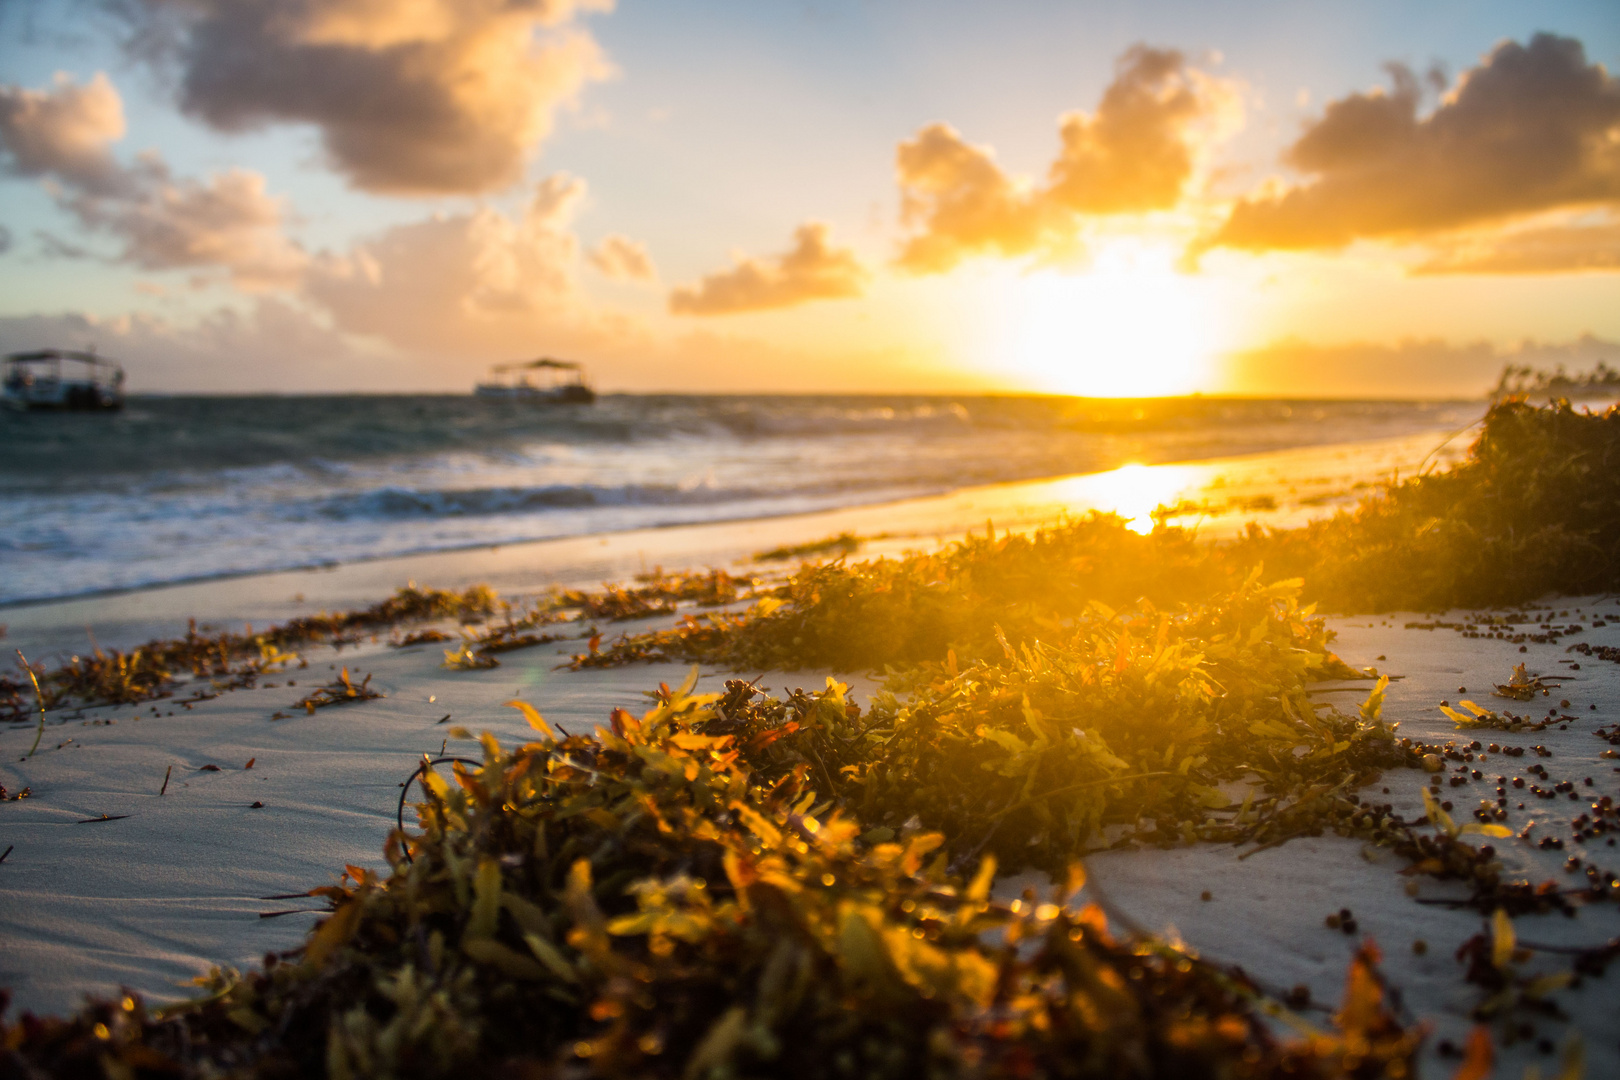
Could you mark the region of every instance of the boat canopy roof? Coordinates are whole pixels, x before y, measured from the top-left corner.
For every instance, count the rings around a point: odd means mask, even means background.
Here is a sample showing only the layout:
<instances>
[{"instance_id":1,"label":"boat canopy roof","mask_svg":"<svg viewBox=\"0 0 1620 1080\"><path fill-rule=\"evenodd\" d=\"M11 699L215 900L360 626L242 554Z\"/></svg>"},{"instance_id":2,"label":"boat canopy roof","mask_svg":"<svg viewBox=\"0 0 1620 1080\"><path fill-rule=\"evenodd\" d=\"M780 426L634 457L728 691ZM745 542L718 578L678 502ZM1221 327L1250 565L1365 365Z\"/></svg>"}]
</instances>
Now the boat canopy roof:
<instances>
[{"instance_id":1,"label":"boat canopy roof","mask_svg":"<svg viewBox=\"0 0 1620 1080\"><path fill-rule=\"evenodd\" d=\"M583 366L577 362L542 357L537 359L509 362L494 365L491 370L495 372L503 372L519 370L542 369L581 370Z\"/></svg>"},{"instance_id":2,"label":"boat canopy roof","mask_svg":"<svg viewBox=\"0 0 1620 1080\"><path fill-rule=\"evenodd\" d=\"M98 356L94 353L75 350L50 349L10 353L4 358L7 366L50 362L64 360L79 362L111 372L122 373L122 367L117 362Z\"/></svg>"}]
</instances>

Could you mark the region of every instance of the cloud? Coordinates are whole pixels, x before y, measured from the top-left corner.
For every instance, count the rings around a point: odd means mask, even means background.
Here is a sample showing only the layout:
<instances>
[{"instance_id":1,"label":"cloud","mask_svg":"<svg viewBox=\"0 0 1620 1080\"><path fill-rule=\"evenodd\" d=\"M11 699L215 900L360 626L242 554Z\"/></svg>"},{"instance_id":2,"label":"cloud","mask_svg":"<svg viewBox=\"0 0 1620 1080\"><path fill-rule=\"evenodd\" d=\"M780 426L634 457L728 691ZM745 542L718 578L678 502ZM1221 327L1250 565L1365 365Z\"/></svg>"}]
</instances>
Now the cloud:
<instances>
[{"instance_id":1,"label":"cloud","mask_svg":"<svg viewBox=\"0 0 1620 1080\"><path fill-rule=\"evenodd\" d=\"M234 168L203 181L172 177L161 163L152 162L136 176L141 181L131 197L103 198L79 192L62 200L87 226L121 238L124 247L119 260L147 270L218 267L226 268L236 286L251 291L291 286L297 282L307 261L304 252L288 240L282 231L284 200L267 194L261 174Z\"/></svg>"},{"instance_id":2,"label":"cloud","mask_svg":"<svg viewBox=\"0 0 1620 1080\"><path fill-rule=\"evenodd\" d=\"M1465 239L1443 245L1426 261L1411 271L1419 275L1459 274L1537 274L1620 270L1620 222L1589 225L1561 225L1530 228L1473 240Z\"/></svg>"},{"instance_id":3,"label":"cloud","mask_svg":"<svg viewBox=\"0 0 1620 1080\"><path fill-rule=\"evenodd\" d=\"M988 147L969 145L950 124L933 123L899 146L896 159L904 222L918 230L904 244L897 263L913 273L940 273L975 255L1020 256L1035 253L1060 257L1073 252L1082 216L1148 212L1176 207L1197 169L1199 152L1222 136L1237 116L1237 98L1228 84L1189 66L1182 53L1137 45L1122 55L1095 114L1072 112L1060 117L1061 148L1042 187L1006 174Z\"/></svg>"},{"instance_id":4,"label":"cloud","mask_svg":"<svg viewBox=\"0 0 1620 1080\"><path fill-rule=\"evenodd\" d=\"M126 129L121 97L103 72L81 86L65 73L58 73L50 88L37 90L13 86L0 86L0 143L6 151L8 168L13 174L28 177L55 176L77 188L108 194L121 186L124 176L110 152L111 145L123 137Z\"/></svg>"},{"instance_id":5,"label":"cloud","mask_svg":"<svg viewBox=\"0 0 1620 1080\"><path fill-rule=\"evenodd\" d=\"M1093 117L1076 111L1060 118L1062 151L1051 167L1048 200L1079 213L1106 214L1152 211L1175 206L1195 169L1194 133L1206 122L1235 117L1238 101L1226 84L1188 66L1180 51L1152 49L1138 44L1119 59L1116 74Z\"/></svg>"},{"instance_id":6,"label":"cloud","mask_svg":"<svg viewBox=\"0 0 1620 1080\"><path fill-rule=\"evenodd\" d=\"M450 356L533 351L562 342L582 343L617 331L616 317L593 308L579 286L580 245L570 226L587 189L583 180L556 174L535 186L524 213L514 218L489 207L395 226L355 245L347 254L318 257L306 278L306 296L328 312L338 329L379 339L409 351L431 350Z\"/></svg>"},{"instance_id":7,"label":"cloud","mask_svg":"<svg viewBox=\"0 0 1620 1080\"><path fill-rule=\"evenodd\" d=\"M425 364L391 354L383 356L360 349L296 305L277 298L259 298L243 309L220 308L192 321L141 313L105 318L80 312L43 313L0 317L0 352L53 346L91 347L124 363L135 392L229 393L286 391L291 388L375 392L380 388L429 384L431 373Z\"/></svg>"},{"instance_id":8,"label":"cloud","mask_svg":"<svg viewBox=\"0 0 1620 1080\"><path fill-rule=\"evenodd\" d=\"M1459 228L1497 225L1547 210L1620 203L1620 82L1597 64L1588 64L1580 41L1539 33L1526 45L1506 41L1465 74L1429 116L1418 117L1422 92L1418 77L1402 66L1390 65L1393 87L1335 100L1286 153L1284 162L1312 178L1305 183L1240 199L1223 225L1199 249L1222 246L1250 250L1339 248L1359 238L1419 239Z\"/></svg>"},{"instance_id":9,"label":"cloud","mask_svg":"<svg viewBox=\"0 0 1620 1080\"><path fill-rule=\"evenodd\" d=\"M857 297L863 294L868 274L851 249L831 247L828 242L828 225L810 221L795 231L795 245L791 251L764 261L739 254L732 269L707 275L695 286L678 287L670 293L669 308L672 313L691 315L720 315L792 306L813 300Z\"/></svg>"},{"instance_id":10,"label":"cloud","mask_svg":"<svg viewBox=\"0 0 1620 1080\"><path fill-rule=\"evenodd\" d=\"M305 261L304 253L284 236L285 201L267 194L262 175L236 168L203 180L175 177L159 155L148 152L127 167L116 160L110 148L125 133L121 97L104 74L98 74L84 86L63 75L44 91L0 85L0 141L10 173L43 178L59 205L76 216L87 229L116 237L124 246L116 260L148 270L223 267L238 286L248 289L283 287L297 282ZM63 244L62 254L75 249Z\"/></svg>"},{"instance_id":11,"label":"cloud","mask_svg":"<svg viewBox=\"0 0 1620 1080\"><path fill-rule=\"evenodd\" d=\"M590 252L589 259L592 265L605 276L616 281L653 282L657 280L657 271L645 247L627 237L617 234L611 234L603 239L597 247Z\"/></svg>"},{"instance_id":12,"label":"cloud","mask_svg":"<svg viewBox=\"0 0 1620 1080\"><path fill-rule=\"evenodd\" d=\"M991 148L969 145L951 125L937 122L921 130L913 140L901 143L897 155L897 169L902 198L902 219L909 224L920 224L922 231L907 240L897 262L914 273L937 273L949 270L970 254L1023 255L1056 242L1068 231L1069 220L1038 192L1008 176L995 160Z\"/></svg>"},{"instance_id":13,"label":"cloud","mask_svg":"<svg viewBox=\"0 0 1620 1080\"><path fill-rule=\"evenodd\" d=\"M179 100L184 111L223 131L240 131L275 122L315 124L331 164L361 190L392 194L454 194L502 190L520 179L528 157L551 130L556 109L574 101L586 82L607 77L612 69L593 37L573 23L583 11L610 9L611 0L408 0L145 0L148 19L178 21Z\"/></svg>"}]
</instances>

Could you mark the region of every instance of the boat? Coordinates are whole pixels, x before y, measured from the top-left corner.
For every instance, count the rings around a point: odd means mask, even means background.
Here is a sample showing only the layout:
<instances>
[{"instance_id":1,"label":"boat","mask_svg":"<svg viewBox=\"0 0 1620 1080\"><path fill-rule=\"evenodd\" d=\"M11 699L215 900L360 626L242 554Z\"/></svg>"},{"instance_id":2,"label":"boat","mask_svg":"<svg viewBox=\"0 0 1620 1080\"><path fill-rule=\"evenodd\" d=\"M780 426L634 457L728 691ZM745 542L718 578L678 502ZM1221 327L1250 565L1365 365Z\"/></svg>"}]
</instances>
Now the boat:
<instances>
[{"instance_id":1,"label":"boat","mask_svg":"<svg viewBox=\"0 0 1620 1080\"><path fill-rule=\"evenodd\" d=\"M0 399L6 407L21 411L111 411L123 408L125 372L120 364L91 352L57 349L44 349L11 353L5 357L3 375L0 379Z\"/></svg>"},{"instance_id":2,"label":"boat","mask_svg":"<svg viewBox=\"0 0 1620 1080\"><path fill-rule=\"evenodd\" d=\"M476 385L474 394L479 397L539 404L592 404L597 396L585 380L582 365L576 362L544 358L498 364L491 367L490 380ZM545 372L547 377L543 384L538 385L529 379L533 372Z\"/></svg>"}]
</instances>

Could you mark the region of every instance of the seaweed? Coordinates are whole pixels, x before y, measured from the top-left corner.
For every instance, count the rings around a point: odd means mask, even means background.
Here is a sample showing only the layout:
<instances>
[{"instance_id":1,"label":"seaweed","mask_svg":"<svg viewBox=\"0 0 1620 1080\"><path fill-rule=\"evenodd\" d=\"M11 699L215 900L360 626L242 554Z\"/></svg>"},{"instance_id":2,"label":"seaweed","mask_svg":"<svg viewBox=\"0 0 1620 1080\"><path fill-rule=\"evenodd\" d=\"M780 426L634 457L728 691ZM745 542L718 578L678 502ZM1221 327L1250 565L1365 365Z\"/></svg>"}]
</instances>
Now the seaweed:
<instances>
[{"instance_id":1,"label":"seaweed","mask_svg":"<svg viewBox=\"0 0 1620 1080\"><path fill-rule=\"evenodd\" d=\"M1458 607L1502 608L1551 593L1576 595L1620 588L1620 405L1600 412L1576 409L1566 400L1537 408L1518 397L1494 403L1466 460L1448 472L1410 477L1362 500L1355 509L1291 530L1254 527L1230 549L1231 556L1267 564L1273 571L1307 578L1307 595L1338 611L1441 610Z\"/></svg>"},{"instance_id":2,"label":"seaweed","mask_svg":"<svg viewBox=\"0 0 1620 1080\"><path fill-rule=\"evenodd\" d=\"M337 679L328 685L317 689L299 701L296 706L304 708L309 715L313 715L317 709L338 705L351 704L380 698L384 696L381 692L370 688L371 674L366 675L363 681L358 684L353 683L346 665L341 671ZM251 767L251 760L247 767Z\"/></svg>"},{"instance_id":3,"label":"seaweed","mask_svg":"<svg viewBox=\"0 0 1620 1080\"><path fill-rule=\"evenodd\" d=\"M1322 622L1296 606L1297 581L1264 586L1251 579L1238 592L1176 613L1145 606L1119 613L1095 603L1059 641L1013 645L1003 634L1000 657L964 664L951 652L942 664L921 664L894 678L864 716L834 680L816 696L797 691L781 702L765 698L750 683L729 682L717 731L735 735L754 768L768 775L801 765L872 826L874 839L894 834L908 819L944 833L953 857L991 850L1008 869L1030 864L1054 871L1086 852L1104 827L1121 824L1180 840L1228 835L1229 802L1216 788L1225 781L1253 776L1280 788L1302 786L1339 746L1334 767L1355 770L1365 746L1370 769L1400 763L1390 728L1338 716L1306 699L1306 683L1333 670Z\"/></svg>"},{"instance_id":4,"label":"seaweed","mask_svg":"<svg viewBox=\"0 0 1620 1080\"><path fill-rule=\"evenodd\" d=\"M704 606L719 606L733 603L745 597L759 585L758 578L733 575L723 569L669 574L657 568L652 573L639 576L636 584L626 586L606 582L598 591L566 590L553 594L549 606L552 610L577 609L584 618L623 621L673 613L683 601Z\"/></svg>"},{"instance_id":5,"label":"seaweed","mask_svg":"<svg viewBox=\"0 0 1620 1080\"><path fill-rule=\"evenodd\" d=\"M993 858L957 875L939 854L945 838L922 829L876 844L861 840L864 825L826 798L802 766L768 779L747 768L735 737L703 733L721 720L718 695L692 696L690 685L661 691L641 718L618 709L594 737L557 738L537 712L525 710L540 739L509 751L484 735L482 766L453 763L449 779L424 766L419 832L390 835L385 876L350 866L345 882L311 891L332 905L303 946L245 974L220 969L201 981L206 997L151 1014L137 997L92 1002L73 1017L0 1024L0 1044L22 1066L100 1076L142 1070L183 1075L444 1077L497 1068L504 1074L591 1077L1023 1077L1027 1076L1348 1077L1411 1076L1423 1030L1396 1017L1369 945L1350 962L1344 1007L1323 1027L1296 1017L1247 978L1152 937L1116 933L1100 909L1076 901L1082 870L1064 873L1048 898L992 899ZM1268 1018L1285 1018L1295 1034L1280 1035Z\"/></svg>"},{"instance_id":6,"label":"seaweed","mask_svg":"<svg viewBox=\"0 0 1620 1080\"><path fill-rule=\"evenodd\" d=\"M227 687L251 686L260 674L282 668L297 658L283 649L313 643L341 641L356 632L411 622L437 619L481 617L496 609L497 598L486 586L478 585L458 592L417 587L413 582L382 602L356 612L304 616L261 633L251 631L202 633L193 620L184 638L154 641L129 651L95 649L89 657L76 657L54 669L21 665L40 689L42 710L77 704L132 704L170 696L186 679L222 679ZM8 719L22 716L21 683L0 677L0 708Z\"/></svg>"},{"instance_id":7,"label":"seaweed","mask_svg":"<svg viewBox=\"0 0 1620 1080\"><path fill-rule=\"evenodd\" d=\"M887 670L886 691L862 711L839 682L779 697L738 678L715 696L661 686L643 717L617 709L592 737L563 735L519 702L539 740L508 751L483 735L483 765L420 766L419 830L389 836L386 876L350 867L344 883L312 890L332 907L303 946L247 973L213 972L202 999L151 1015L134 996L0 1029L0 1043L27 1065L54 1071L170 1070L181 1074L445 1076L472 1068L548 1076L1410 1076L1422 1032L1392 1011L1370 946L1357 953L1333 1027L1313 1029L1255 983L1077 905L1080 859L1099 846L1225 842L1255 851L1328 830L1392 849L1410 873L1465 882L1468 896L1420 901L1473 907L1495 919L1620 893L1614 881L1589 872L1584 890L1504 880L1492 846L1465 839L1508 835L1485 804L1461 825L1432 791L1416 821L1357 793L1389 768L1441 771L1470 748L1402 739L1382 717L1383 678L1353 716L1309 700L1312 680L1374 678L1339 661L1310 598L1362 608L1511 602L1615 580L1620 518L1620 409L1594 415L1509 401L1494 406L1464 466L1394 485L1330 521L1213 546L1165 524L1141 537L1112 515L1093 515L1024 534L976 534L932 554L806 564L775 587L725 574L651 575L633 586L556 593L465 639L457 661L479 667L501 648L539 644L539 626L567 618L612 620L753 600L749 609L683 614L674 627L603 641L593 625L576 667L673 658L743 669ZM1061 883L1049 898L991 899L995 870L1040 866ZM294 641L271 636L226 658L248 674ZM1546 996L1494 961L1511 1010ZM421 618L492 614L498 603L485 592L480 610L426 612ZM1470 1063L1489 1058L1489 1036L1470 1040ZM1264 1018L1283 1017L1300 1035L1284 1038ZM1237 805L1223 788L1246 780L1250 791ZM1578 959L1590 967L1612 958L1607 946ZM1496 715L1475 705L1463 725Z\"/></svg>"},{"instance_id":8,"label":"seaweed","mask_svg":"<svg viewBox=\"0 0 1620 1080\"><path fill-rule=\"evenodd\" d=\"M936 551L850 564L842 561L802 565L787 581L762 595L747 613L725 612L683 618L676 630L624 636L599 655L576 657L579 666L599 666L639 659L702 660L740 670L822 668L850 671L939 661L952 648L963 661L1000 656L995 627L1016 643L1063 633L1066 622L1083 616L1093 601L1121 608L1143 599L1164 607L1204 601L1239 586L1251 574L1183 530L1165 529L1141 537L1116 516L1094 514L1027 533L996 533L993 527Z\"/></svg>"},{"instance_id":9,"label":"seaweed","mask_svg":"<svg viewBox=\"0 0 1620 1080\"><path fill-rule=\"evenodd\" d=\"M846 531L836 535L813 541L798 544L782 546L754 553L753 558L755 562L785 561L825 555L847 556L856 553L863 539L852 532Z\"/></svg>"},{"instance_id":10,"label":"seaweed","mask_svg":"<svg viewBox=\"0 0 1620 1080\"><path fill-rule=\"evenodd\" d=\"M1620 395L1620 372L1599 361L1591 371L1570 375L1561 364L1552 372L1535 369L1528 365L1505 365L1492 394L1492 401L1513 397L1545 396L1552 399L1585 396L1607 396Z\"/></svg>"}]
</instances>

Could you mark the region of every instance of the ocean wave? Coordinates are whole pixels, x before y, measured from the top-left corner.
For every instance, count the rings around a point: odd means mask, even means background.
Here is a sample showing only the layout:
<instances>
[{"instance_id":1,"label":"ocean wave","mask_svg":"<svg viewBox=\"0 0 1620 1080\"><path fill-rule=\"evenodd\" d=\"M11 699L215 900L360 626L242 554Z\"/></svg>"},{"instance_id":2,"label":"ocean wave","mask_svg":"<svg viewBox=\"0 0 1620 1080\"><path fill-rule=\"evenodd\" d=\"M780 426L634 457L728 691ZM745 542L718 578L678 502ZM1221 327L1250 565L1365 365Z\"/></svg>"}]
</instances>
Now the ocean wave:
<instances>
[{"instance_id":1,"label":"ocean wave","mask_svg":"<svg viewBox=\"0 0 1620 1080\"><path fill-rule=\"evenodd\" d=\"M692 484L554 485L425 490L385 487L353 495L333 496L319 501L317 512L328 519L342 521L367 520L379 521L468 516L516 515L562 509L646 506L696 506L753 501L762 493L752 489L721 488L700 481Z\"/></svg>"},{"instance_id":2,"label":"ocean wave","mask_svg":"<svg viewBox=\"0 0 1620 1080\"><path fill-rule=\"evenodd\" d=\"M549 411L450 397L142 399L118 416L0 416L0 603L204 577L692 522L772 516L952 490L965 486L1103 470L1128 462L1182 461L1461 427L1480 412L1475 405L1174 399L1156 402L973 396L606 396L591 410Z\"/></svg>"}]
</instances>

